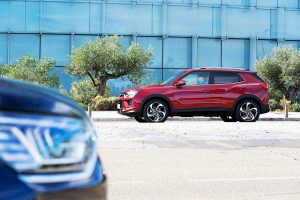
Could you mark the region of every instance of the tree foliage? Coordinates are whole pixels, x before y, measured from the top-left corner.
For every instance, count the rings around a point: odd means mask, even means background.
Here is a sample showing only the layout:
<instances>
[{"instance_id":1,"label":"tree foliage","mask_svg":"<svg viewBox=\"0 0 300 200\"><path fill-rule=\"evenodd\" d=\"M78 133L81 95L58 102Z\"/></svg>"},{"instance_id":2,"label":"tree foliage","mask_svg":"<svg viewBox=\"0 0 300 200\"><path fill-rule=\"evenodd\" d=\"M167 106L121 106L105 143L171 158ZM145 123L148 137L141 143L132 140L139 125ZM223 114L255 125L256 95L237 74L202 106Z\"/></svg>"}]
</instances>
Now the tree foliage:
<instances>
[{"instance_id":1,"label":"tree foliage","mask_svg":"<svg viewBox=\"0 0 300 200\"><path fill-rule=\"evenodd\" d=\"M289 100L293 99L295 95L297 90L300 89L300 50L295 49L291 46L280 46L275 48L274 48L271 55L268 55L261 59L256 62L256 66L258 73L263 79L267 81L271 89L269 90L275 92L274 94L278 99L278 94L284 94Z\"/></svg>"},{"instance_id":2,"label":"tree foliage","mask_svg":"<svg viewBox=\"0 0 300 200\"><path fill-rule=\"evenodd\" d=\"M8 64L1 66L0 67L0 76L3 77L9 78L35 83L43 86L50 87L58 87L60 84L58 76L54 74L51 75L50 72L54 69L55 65L55 61L51 59L45 58L44 58L39 61L35 59L30 56L24 56L19 58L15 64Z\"/></svg>"},{"instance_id":3,"label":"tree foliage","mask_svg":"<svg viewBox=\"0 0 300 200\"><path fill-rule=\"evenodd\" d=\"M64 89L62 87L61 92L61 93L65 94L65 95L70 97L80 104L82 107L87 108L88 105L92 103L93 98L96 92L96 89L90 79L84 79L84 80L72 82L70 91L68 92ZM106 96L110 96L111 90L110 92L110 88L107 87L103 96L108 97Z\"/></svg>"},{"instance_id":4,"label":"tree foliage","mask_svg":"<svg viewBox=\"0 0 300 200\"><path fill-rule=\"evenodd\" d=\"M84 43L82 47L73 49L71 56L71 62L66 71L70 74L77 77L83 78L89 77L93 86L96 90L94 97L98 95L104 96L107 80L111 79L115 79L126 75L133 83L138 83L142 81L144 74L144 68L150 61L152 57L152 48L145 50L137 43L132 43L126 50L122 45L120 36L106 36L102 38L98 38L94 41L88 41Z\"/></svg>"}]
</instances>

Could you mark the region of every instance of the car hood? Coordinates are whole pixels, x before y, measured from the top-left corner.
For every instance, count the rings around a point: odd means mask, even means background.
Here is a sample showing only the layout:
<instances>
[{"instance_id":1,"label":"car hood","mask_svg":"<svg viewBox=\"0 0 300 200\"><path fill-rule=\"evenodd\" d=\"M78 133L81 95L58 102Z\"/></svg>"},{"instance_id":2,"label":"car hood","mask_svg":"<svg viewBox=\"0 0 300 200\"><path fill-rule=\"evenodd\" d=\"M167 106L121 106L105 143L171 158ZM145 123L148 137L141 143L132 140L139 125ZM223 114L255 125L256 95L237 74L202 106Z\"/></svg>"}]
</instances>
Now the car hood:
<instances>
[{"instance_id":1,"label":"car hood","mask_svg":"<svg viewBox=\"0 0 300 200\"><path fill-rule=\"evenodd\" d=\"M154 89L158 89L168 86L164 84L160 84L158 85L150 85L144 86L133 88L128 89L121 92L126 92L130 90L141 90Z\"/></svg>"},{"instance_id":2,"label":"car hood","mask_svg":"<svg viewBox=\"0 0 300 200\"><path fill-rule=\"evenodd\" d=\"M0 78L0 111L18 112L29 113L42 114L53 115L68 116L72 117L85 118L86 114L84 110L77 104L70 99L62 95L53 89L49 89L29 83L22 82L8 79Z\"/></svg>"}]
</instances>

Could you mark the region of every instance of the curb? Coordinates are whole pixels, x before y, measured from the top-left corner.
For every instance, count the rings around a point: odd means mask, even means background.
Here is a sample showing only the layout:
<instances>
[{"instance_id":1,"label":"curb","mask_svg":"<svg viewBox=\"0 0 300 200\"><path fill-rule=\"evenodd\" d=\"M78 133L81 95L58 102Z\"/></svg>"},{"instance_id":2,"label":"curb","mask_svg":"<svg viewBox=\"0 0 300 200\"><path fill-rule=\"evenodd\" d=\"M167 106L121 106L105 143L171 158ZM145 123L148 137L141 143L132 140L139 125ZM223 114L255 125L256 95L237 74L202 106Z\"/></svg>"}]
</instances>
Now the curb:
<instances>
[{"instance_id":1,"label":"curb","mask_svg":"<svg viewBox=\"0 0 300 200\"><path fill-rule=\"evenodd\" d=\"M168 121L223 121L219 118L215 117L210 117L204 118L206 117L198 118L190 117L180 118L176 117L174 118L168 118L167 122ZM92 121L97 122L104 122L121 121L136 121L132 118L92 118ZM259 118L258 121L300 121L300 118L286 118L288 119L282 118Z\"/></svg>"}]
</instances>

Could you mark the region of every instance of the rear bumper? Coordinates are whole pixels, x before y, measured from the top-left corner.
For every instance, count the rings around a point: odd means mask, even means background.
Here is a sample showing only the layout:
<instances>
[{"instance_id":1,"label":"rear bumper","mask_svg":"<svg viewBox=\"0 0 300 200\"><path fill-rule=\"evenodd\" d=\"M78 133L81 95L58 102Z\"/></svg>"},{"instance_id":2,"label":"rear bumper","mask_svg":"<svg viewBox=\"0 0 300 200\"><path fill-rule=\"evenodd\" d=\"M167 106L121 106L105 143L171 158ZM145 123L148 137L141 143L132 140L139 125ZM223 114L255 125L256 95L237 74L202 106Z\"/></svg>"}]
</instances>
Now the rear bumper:
<instances>
[{"instance_id":1,"label":"rear bumper","mask_svg":"<svg viewBox=\"0 0 300 200\"><path fill-rule=\"evenodd\" d=\"M103 182L95 186L89 187L88 188L74 189L59 192L51 193L42 193L37 195L36 199L39 200L54 200L52 199L59 200L64 200L68 199L77 200L81 200L85 199L92 200L107 200L107 181L105 175L103 180Z\"/></svg>"},{"instance_id":2,"label":"rear bumper","mask_svg":"<svg viewBox=\"0 0 300 200\"><path fill-rule=\"evenodd\" d=\"M269 104L264 105L260 106L262 107L261 113L263 114L264 113L268 113L270 110Z\"/></svg>"}]
</instances>

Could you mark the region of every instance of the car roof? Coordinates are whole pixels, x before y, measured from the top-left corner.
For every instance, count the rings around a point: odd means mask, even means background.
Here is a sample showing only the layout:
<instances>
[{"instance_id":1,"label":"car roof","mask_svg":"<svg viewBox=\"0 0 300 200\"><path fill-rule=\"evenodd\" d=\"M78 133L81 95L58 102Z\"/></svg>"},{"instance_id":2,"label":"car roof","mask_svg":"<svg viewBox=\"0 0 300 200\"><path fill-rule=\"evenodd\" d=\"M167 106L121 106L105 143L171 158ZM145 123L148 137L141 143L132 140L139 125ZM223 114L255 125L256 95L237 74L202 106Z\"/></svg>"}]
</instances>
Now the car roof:
<instances>
[{"instance_id":1,"label":"car roof","mask_svg":"<svg viewBox=\"0 0 300 200\"><path fill-rule=\"evenodd\" d=\"M222 72L233 72L242 73L240 72L246 73L244 72L249 73L256 73L256 71L250 71L245 69L233 68L208 68L203 67L199 68L196 68L188 69L188 71L207 71Z\"/></svg>"}]
</instances>

